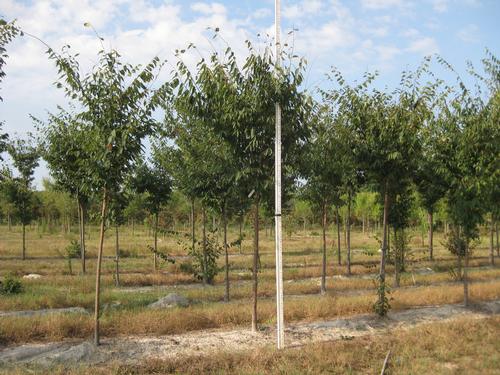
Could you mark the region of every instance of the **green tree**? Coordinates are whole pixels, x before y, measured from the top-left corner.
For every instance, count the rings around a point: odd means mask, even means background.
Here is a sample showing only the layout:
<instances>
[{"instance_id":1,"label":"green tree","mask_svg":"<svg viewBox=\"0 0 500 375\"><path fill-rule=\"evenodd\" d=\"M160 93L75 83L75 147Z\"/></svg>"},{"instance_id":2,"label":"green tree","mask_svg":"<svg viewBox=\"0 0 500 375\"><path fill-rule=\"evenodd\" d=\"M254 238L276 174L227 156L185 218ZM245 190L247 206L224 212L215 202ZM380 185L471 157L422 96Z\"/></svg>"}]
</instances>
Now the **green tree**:
<instances>
[{"instance_id":1,"label":"green tree","mask_svg":"<svg viewBox=\"0 0 500 375\"><path fill-rule=\"evenodd\" d=\"M48 52L49 56L55 63L60 76L57 86L63 88L67 96L77 103L76 107L81 108L81 112L76 116L76 120L85 128L86 135L85 148L89 156L84 162L87 178L88 188L100 194L101 207L100 232L96 273L95 326L94 334L95 344L99 346L100 284L101 266L105 227L110 192L117 191L123 184L125 177L132 169L143 148L142 140L151 132L155 122L152 118L153 111L167 98L168 84L163 85L155 91L150 86L162 64L157 57L143 67L130 65L121 61L119 53L115 50L99 51L97 64L90 73L82 74L76 56L70 54L68 45L60 55L50 48Z\"/></svg>"},{"instance_id":2,"label":"green tree","mask_svg":"<svg viewBox=\"0 0 500 375\"><path fill-rule=\"evenodd\" d=\"M6 47L13 39L19 35L22 35L22 32L16 27L15 22L8 22L2 17L0 20L0 85L5 77L4 67L6 63L6 59L8 58ZM0 95L0 101L3 101L2 97Z\"/></svg>"},{"instance_id":3,"label":"green tree","mask_svg":"<svg viewBox=\"0 0 500 375\"><path fill-rule=\"evenodd\" d=\"M25 139L16 139L10 142L8 146L8 151L12 159L12 163L19 173L19 177L11 179L5 186L8 201L12 203L16 208L16 212L22 226L22 259L25 260L26 256L26 228L36 216L36 199L31 189L31 184L34 178L34 172L39 163L40 156L38 147L31 138Z\"/></svg>"},{"instance_id":4,"label":"green tree","mask_svg":"<svg viewBox=\"0 0 500 375\"><path fill-rule=\"evenodd\" d=\"M120 270L119 265L120 257L119 234L119 227L124 224L125 220L124 212L128 201L128 197L123 190L116 191L110 192L109 197L109 210L108 219L111 225L113 225L115 229L115 286L120 287Z\"/></svg>"},{"instance_id":5,"label":"green tree","mask_svg":"<svg viewBox=\"0 0 500 375\"><path fill-rule=\"evenodd\" d=\"M236 156L240 170L236 177L244 191L251 196L254 206L254 237L252 329L257 330L257 302L259 243L259 208L263 201L267 202L271 201L274 166L273 147L275 131L275 103L280 103L283 110L282 116L284 125L282 135L284 171L284 186L290 186L295 176L293 172L301 156L301 146L308 134L304 119L304 109L307 105L306 94L299 89L303 79L304 61L284 65L276 71L272 54L268 49L263 53L257 53L248 41L249 53L240 68L233 51L228 47L223 55L215 53L207 60L200 61L197 74L193 75L181 60L178 65L178 75L174 80L177 84L178 98L182 105L201 118L206 118L209 126L229 144ZM297 60L290 55L286 58Z\"/></svg>"},{"instance_id":6,"label":"green tree","mask_svg":"<svg viewBox=\"0 0 500 375\"><path fill-rule=\"evenodd\" d=\"M156 273L158 266L158 248L157 244L158 224L158 219L161 208L170 200L172 189L172 180L169 173L158 160L155 154L149 165L144 161L137 164L130 180L130 186L135 193L144 194L144 203L145 207L153 217L154 222L153 227L154 242L153 253L153 268Z\"/></svg>"},{"instance_id":7,"label":"green tree","mask_svg":"<svg viewBox=\"0 0 500 375\"><path fill-rule=\"evenodd\" d=\"M85 222L88 203L94 187L87 184L89 176L89 171L85 164L86 164L90 157L89 150L86 146L88 134L86 132L86 126L75 118L76 116L69 113L61 109L57 115L50 114L47 125L39 122L42 126L42 155L48 166L50 173L56 184L56 188L67 192L77 199L80 242L80 250L82 273L86 274L85 230Z\"/></svg>"},{"instance_id":8,"label":"green tree","mask_svg":"<svg viewBox=\"0 0 500 375\"><path fill-rule=\"evenodd\" d=\"M307 200L296 199L294 202L293 209L293 215L297 218L299 219L302 224L303 230L303 234L306 235L306 225L312 220L312 216L313 216L310 204Z\"/></svg>"},{"instance_id":9,"label":"green tree","mask_svg":"<svg viewBox=\"0 0 500 375\"><path fill-rule=\"evenodd\" d=\"M305 177L307 181L304 190L304 195L311 203L315 207L321 218L322 234L322 269L321 286L320 290L322 294L326 294L326 247L327 215L330 205L334 203L338 198L342 181L341 170L342 166L337 163L341 158L338 153L339 149L338 144L333 136L335 134L335 130L331 123L326 107L318 109L312 117L312 130L311 135L307 144L307 153L303 159L304 163Z\"/></svg>"}]
</instances>

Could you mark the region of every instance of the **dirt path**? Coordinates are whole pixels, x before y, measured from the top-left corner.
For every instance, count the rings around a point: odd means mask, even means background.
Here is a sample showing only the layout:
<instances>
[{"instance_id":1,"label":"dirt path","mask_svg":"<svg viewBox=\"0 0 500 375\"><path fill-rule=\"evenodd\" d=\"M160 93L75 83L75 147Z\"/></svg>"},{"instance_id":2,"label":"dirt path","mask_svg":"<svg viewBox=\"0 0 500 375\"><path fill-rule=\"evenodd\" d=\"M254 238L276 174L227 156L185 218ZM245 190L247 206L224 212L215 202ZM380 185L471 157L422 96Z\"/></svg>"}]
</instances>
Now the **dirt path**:
<instances>
[{"instance_id":1,"label":"dirt path","mask_svg":"<svg viewBox=\"0 0 500 375\"><path fill-rule=\"evenodd\" d=\"M239 352L274 344L275 333L273 328L268 327L257 333L241 328L228 331L222 330L211 330L191 332L186 334L162 336L136 336L105 338L102 345L96 349L90 342L67 341L58 343L38 344L31 344L8 348L0 351L0 367L10 367L22 364L42 366L82 364L95 364L112 361L131 364L151 358L163 359L193 355L207 355L218 351ZM391 312L387 318L382 319L372 315L361 315L343 319L305 323L288 324L286 328L286 343L287 347L298 346L313 342L329 341L387 332L394 329L406 328L425 323L453 320L462 317L473 319L479 319L496 314L500 314L500 300L475 305L472 309L466 309L461 305L452 305L432 306L415 309Z\"/></svg>"}]
</instances>

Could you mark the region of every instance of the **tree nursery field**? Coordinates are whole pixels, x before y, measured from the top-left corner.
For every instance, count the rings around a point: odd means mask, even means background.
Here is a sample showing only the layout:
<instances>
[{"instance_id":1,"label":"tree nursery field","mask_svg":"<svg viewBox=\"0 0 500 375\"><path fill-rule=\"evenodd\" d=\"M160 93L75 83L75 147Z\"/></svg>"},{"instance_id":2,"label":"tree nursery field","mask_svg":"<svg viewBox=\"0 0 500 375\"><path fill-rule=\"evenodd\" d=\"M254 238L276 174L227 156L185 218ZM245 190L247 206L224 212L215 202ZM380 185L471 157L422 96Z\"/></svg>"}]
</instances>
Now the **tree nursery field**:
<instances>
[{"instance_id":1,"label":"tree nursery field","mask_svg":"<svg viewBox=\"0 0 500 375\"><path fill-rule=\"evenodd\" d=\"M226 32L217 27L204 27L199 40L191 29L207 22L228 21L225 4L195 2L188 9L209 18L167 26L159 17L181 17L179 2L105 2L85 13L54 1L0 3L0 106L41 88L40 66L52 73L51 93L16 108L30 120L29 131L18 134L0 113L0 372L8 374L161 374L165 373L230 374L500 374L500 59L487 47L478 63L448 62L430 38L418 40L405 49L382 45L372 50L404 59L418 50L419 59L399 73L382 61L393 77L384 80L372 66L353 77L359 66L318 70L307 63L295 24L282 43L280 1L275 0L275 33L263 35L237 28L270 15L264 8ZM140 30L149 22L160 22L157 32L167 28L199 41L184 43L169 54L154 41L156 54L137 64L142 46L121 45L120 38L150 37L155 32ZM418 9L413 2L359 0L363 12L385 12ZM325 1L310 1L284 6L285 22L327 8ZM109 28L100 21L100 12L130 16L130 26ZM343 1L331 1L328 15L357 24ZM455 35L465 43L473 43L480 33L471 25ZM82 55L68 44L59 27L69 32L85 32L67 39L84 50ZM97 19L70 27L67 18L89 16ZM327 23L319 31L341 33L342 27ZM446 2L433 2L435 14L447 12ZM407 38L421 37L417 29L396 32ZM31 76L29 84L13 86L8 79L23 79ZM347 37L335 39L343 46L361 42ZM49 103L43 114L31 110L45 100ZM48 18L59 26L43 31ZM60 13L61 23L44 15ZM348 54L349 60L362 58L360 52ZM358 23L361 34L372 28ZM368 32L385 36L384 28ZM369 50L373 44L370 38L362 44ZM32 61L24 60L24 54L36 54Z\"/></svg>"}]
</instances>

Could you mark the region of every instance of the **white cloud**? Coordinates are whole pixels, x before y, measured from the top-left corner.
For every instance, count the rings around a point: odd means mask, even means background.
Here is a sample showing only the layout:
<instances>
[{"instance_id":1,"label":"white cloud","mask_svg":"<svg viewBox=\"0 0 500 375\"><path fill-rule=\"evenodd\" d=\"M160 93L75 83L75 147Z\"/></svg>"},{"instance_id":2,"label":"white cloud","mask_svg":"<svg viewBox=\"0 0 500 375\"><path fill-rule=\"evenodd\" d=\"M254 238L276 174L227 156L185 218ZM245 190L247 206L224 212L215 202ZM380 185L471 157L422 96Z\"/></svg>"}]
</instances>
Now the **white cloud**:
<instances>
[{"instance_id":1,"label":"white cloud","mask_svg":"<svg viewBox=\"0 0 500 375\"><path fill-rule=\"evenodd\" d=\"M396 56L402 53L402 51L397 47L390 45L383 45L375 47L375 51L376 51L380 61L387 62L393 60Z\"/></svg>"},{"instance_id":2,"label":"white cloud","mask_svg":"<svg viewBox=\"0 0 500 375\"><path fill-rule=\"evenodd\" d=\"M377 26L373 27L369 26L365 26L367 27L362 27L362 29L363 33L368 34L368 35L380 38L387 36L389 33L389 28L385 26Z\"/></svg>"},{"instance_id":3,"label":"white cloud","mask_svg":"<svg viewBox=\"0 0 500 375\"><path fill-rule=\"evenodd\" d=\"M449 0L431 0L432 6L435 11L439 13L442 13L447 11L448 9Z\"/></svg>"},{"instance_id":4,"label":"white cloud","mask_svg":"<svg viewBox=\"0 0 500 375\"><path fill-rule=\"evenodd\" d=\"M361 0L362 7L369 9L378 10L391 8L396 7L401 7L405 4L405 0Z\"/></svg>"},{"instance_id":5,"label":"white cloud","mask_svg":"<svg viewBox=\"0 0 500 375\"><path fill-rule=\"evenodd\" d=\"M467 43L476 43L480 41L479 30L478 26L474 24L469 24L457 32L457 36L464 42Z\"/></svg>"},{"instance_id":6,"label":"white cloud","mask_svg":"<svg viewBox=\"0 0 500 375\"><path fill-rule=\"evenodd\" d=\"M410 43L409 48L408 46L407 51L421 55L426 56L434 54L439 52L439 48L437 43L435 39L431 37L423 37L417 39Z\"/></svg>"},{"instance_id":7,"label":"white cloud","mask_svg":"<svg viewBox=\"0 0 500 375\"><path fill-rule=\"evenodd\" d=\"M414 38L420 35L420 33L417 29L413 28L411 28L402 32L401 35L408 38Z\"/></svg>"},{"instance_id":8,"label":"white cloud","mask_svg":"<svg viewBox=\"0 0 500 375\"><path fill-rule=\"evenodd\" d=\"M210 4L200 2L192 4L190 8L194 11L204 14L208 15L219 14L224 14L226 13L226 9L224 5L219 3L212 3Z\"/></svg>"},{"instance_id":9,"label":"white cloud","mask_svg":"<svg viewBox=\"0 0 500 375\"><path fill-rule=\"evenodd\" d=\"M283 17L290 19L296 19L317 14L321 9L323 5L320 0L302 0L301 2L289 5L283 8Z\"/></svg>"},{"instance_id":10,"label":"white cloud","mask_svg":"<svg viewBox=\"0 0 500 375\"><path fill-rule=\"evenodd\" d=\"M253 12L252 17L255 19L259 19L264 18L269 16L274 13L268 8L259 8Z\"/></svg>"}]
</instances>

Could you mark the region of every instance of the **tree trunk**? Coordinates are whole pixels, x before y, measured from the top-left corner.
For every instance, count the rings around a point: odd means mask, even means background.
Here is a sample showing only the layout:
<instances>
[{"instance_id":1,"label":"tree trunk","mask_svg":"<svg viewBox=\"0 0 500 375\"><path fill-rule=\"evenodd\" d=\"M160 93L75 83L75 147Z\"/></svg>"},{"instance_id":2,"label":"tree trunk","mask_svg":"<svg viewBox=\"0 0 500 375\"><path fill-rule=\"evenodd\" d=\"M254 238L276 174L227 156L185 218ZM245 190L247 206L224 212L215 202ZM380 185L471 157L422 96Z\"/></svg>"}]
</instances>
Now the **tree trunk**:
<instances>
[{"instance_id":1,"label":"tree trunk","mask_svg":"<svg viewBox=\"0 0 500 375\"><path fill-rule=\"evenodd\" d=\"M362 232L364 236L365 234L365 215L363 215L362 218Z\"/></svg>"},{"instance_id":2,"label":"tree trunk","mask_svg":"<svg viewBox=\"0 0 500 375\"><path fill-rule=\"evenodd\" d=\"M432 262L433 258L433 213L434 212L430 211L428 213L428 221L429 229L428 233L429 251L429 258Z\"/></svg>"},{"instance_id":3,"label":"tree trunk","mask_svg":"<svg viewBox=\"0 0 500 375\"><path fill-rule=\"evenodd\" d=\"M228 303L230 298L229 293L229 286L230 288L229 279L229 261L228 254L227 231L227 216L225 207L225 203L223 203L222 209L223 231L223 237L225 256L225 292L224 301Z\"/></svg>"},{"instance_id":4,"label":"tree trunk","mask_svg":"<svg viewBox=\"0 0 500 375\"><path fill-rule=\"evenodd\" d=\"M391 239L390 232L389 223L387 223L386 228L387 234L386 232L387 237L386 242L386 260L389 264L391 261L391 243L390 245Z\"/></svg>"},{"instance_id":5,"label":"tree trunk","mask_svg":"<svg viewBox=\"0 0 500 375\"><path fill-rule=\"evenodd\" d=\"M259 197L260 196L256 195L255 200L254 225L254 243L253 266L253 297L252 320L252 331L255 332L257 331L257 310L258 276L258 268L259 246Z\"/></svg>"},{"instance_id":6,"label":"tree trunk","mask_svg":"<svg viewBox=\"0 0 500 375\"><path fill-rule=\"evenodd\" d=\"M492 215L490 223L490 264L493 265L494 265L494 242L495 224L493 219L493 215Z\"/></svg>"},{"instance_id":7,"label":"tree trunk","mask_svg":"<svg viewBox=\"0 0 500 375\"><path fill-rule=\"evenodd\" d=\"M350 237L351 217L350 219L351 213L351 194L350 190L348 194L347 211L347 226L346 230L347 250L347 274L351 276L351 248Z\"/></svg>"},{"instance_id":8,"label":"tree trunk","mask_svg":"<svg viewBox=\"0 0 500 375\"><path fill-rule=\"evenodd\" d=\"M469 296L468 279L468 275L467 270L468 272L469 256L469 247L467 243L466 245L464 261L463 277L464 297L464 303L465 307L469 307Z\"/></svg>"},{"instance_id":9,"label":"tree trunk","mask_svg":"<svg viewBox=\"0 0 500 375\"><path fill-rule=\"evenodd\" d=\"M9 211L8 216L8 231L11 232L12 228L12 223L11 214Z\"/></svg>"},{"instance_id":10,"label":"tree trunk","mask_svg":"<svg viewBox=\"0 0 500 375\"><path fill-rule=\"evenodd\" d=\"M196 242L195 235L195 205L194 198L192 198L191 201L191 214L190 218L191 222L191 230L192 248L193 253L195 249L195 240Z\"/></svg>"},{"instance_id":11,"label":"tree trunk","mask_svg":"<svg viewBox=\"0 0 500 375\"><path fill-rule=\"evenodd\" d=\"M96 286L95 301L94 324L94 342L96 346L100 345L99 327L100 309L100 289L101 267L103 248L106 216L107 204L108 197L106 188L104 189L102 203L100 230L98 253L96 272Z\"/></svg>"},{"instance_id":12,"label":"tree trunk","mask_svg":"<svg viewBox=\"0 0 500 375\"><path fill-rule=\"evenodd\" d=\"M381 285L385 283L385 268L386 262L387 240L387 235L388 229L387 231L388 212L389 206L388 187L386 182L384 197L383 220L383 226L382 230L383 234L381 257L380 266L380 272L379 276ZM378 295L379 299L378 303L382 304L385 297L385 288L381 288L382 292Z\"/></svg>"},{"instance_id":13,"label":"tree trunk","mask_svg":"<svg viewBox=\"0 0 500 375\"><path fill-rule=\"evenodd\" d=\"M154 215L154 249L153 260L154 272L156 272L158 267L157 263L157 251L158 251L157 247L157 243L158 223L158 213L157 211Z\"/></svg>"},{"instance_id":14,"label":"tree trunk","mask_svg":"<svg viewBox=\"0 0 500 375\"><path fill-rule=\"evenodd\" d=\"M79 205L79 220L80 240L81 262L82 270L82 274L86 274L86 261L85 234L85 208L83 202L82 203L79 199L78 207Z\"/></svg>"},{"instance_id":15,"label":"tree trunk","mask_svg":"<svg viewBox=\"0 0 500 375\"><path fill-rule=\"evenodd\" d=\"M323 202L322 205L322 272L321 283L321 287L320 291L322 295L326 293L326 230L327 220L326 203Z\"/></svg>"},{"instance_id":16,"label":"tree trunk","mask_svg":"<svg viewBox=\"0 0 500 375\"><path fill-rule=\"evenodd\" d=\"M338 258L338 264L340 267L341 263L341 225L340 221L339 210L338 206L336 206L336 211L337 231L337 246L338 250L337 254Z\"/></svg>"},{"instance_id":17,"label":"tree trunk","mask_svg":"<svg viewBox=\"0 0 500 375\"><path fill-rule=\"evenodd\" d=\"M202 208L202 240L203 262L203 284L206 285L208 284L207 265L208 258L207 253L206 231L206 211L204 205Z\"/></svg>"},{"instance_id":18,"label":"tree trunk","mask_svg":"<svg viewBox=\"0 0 500 375\"><path fill-rule=\"evenodd\" d=\"M239 253L242 254L242 241L243 239L242 234L243 216L244 215L240 215L239 226Z\"/></svg>"},{"instance_id":19,"label":"tree trunk","mask_svg":"<svg viewBox=\"0 0 500 375\"><path fill-rule=\"evenodd\" d=\"M118 287L120 286L119 271L119 261L120 257L119 244L119 226L115 224L115 286Z\"/></svg>"},{"instance_id":20,"label":"tree trunk","mask_svg":"<svg viewBox=\"0 0 500 375\"><path fill-rule=\"evenodd\" d=\"M399 288L400 284L400 277L402 266L401 268L402 260L402 253L404 249L403 250L402 238L398 238L398 234L396 228L394 228L394 248L393 255L394 253L395 271L395 275L394 286ZM403 236L402 230L400 228L400 231L399 236Z\"/></svg>"},{"instance_id":21,"label":"tree trunk","mask_svg":"<svg viewBox=\"0 0 500 375\"><path fill-rule=\"evenodd\" d=\"M500 252L499 237L499 233L498 222L497 220L495 225L496 231L496 247L497 257L499 257L500 256Z\"/></svg>"},{"instance_id":22,"label":"tree trunk","mask_svg":"<svg viewBox=\"0 0 500 375\"><path fill-rule=\"evenodd\" d=\"M24 222L22 224L22 260L25 260L26 258L26 226Z\"/></svg>"}]
</instances>

